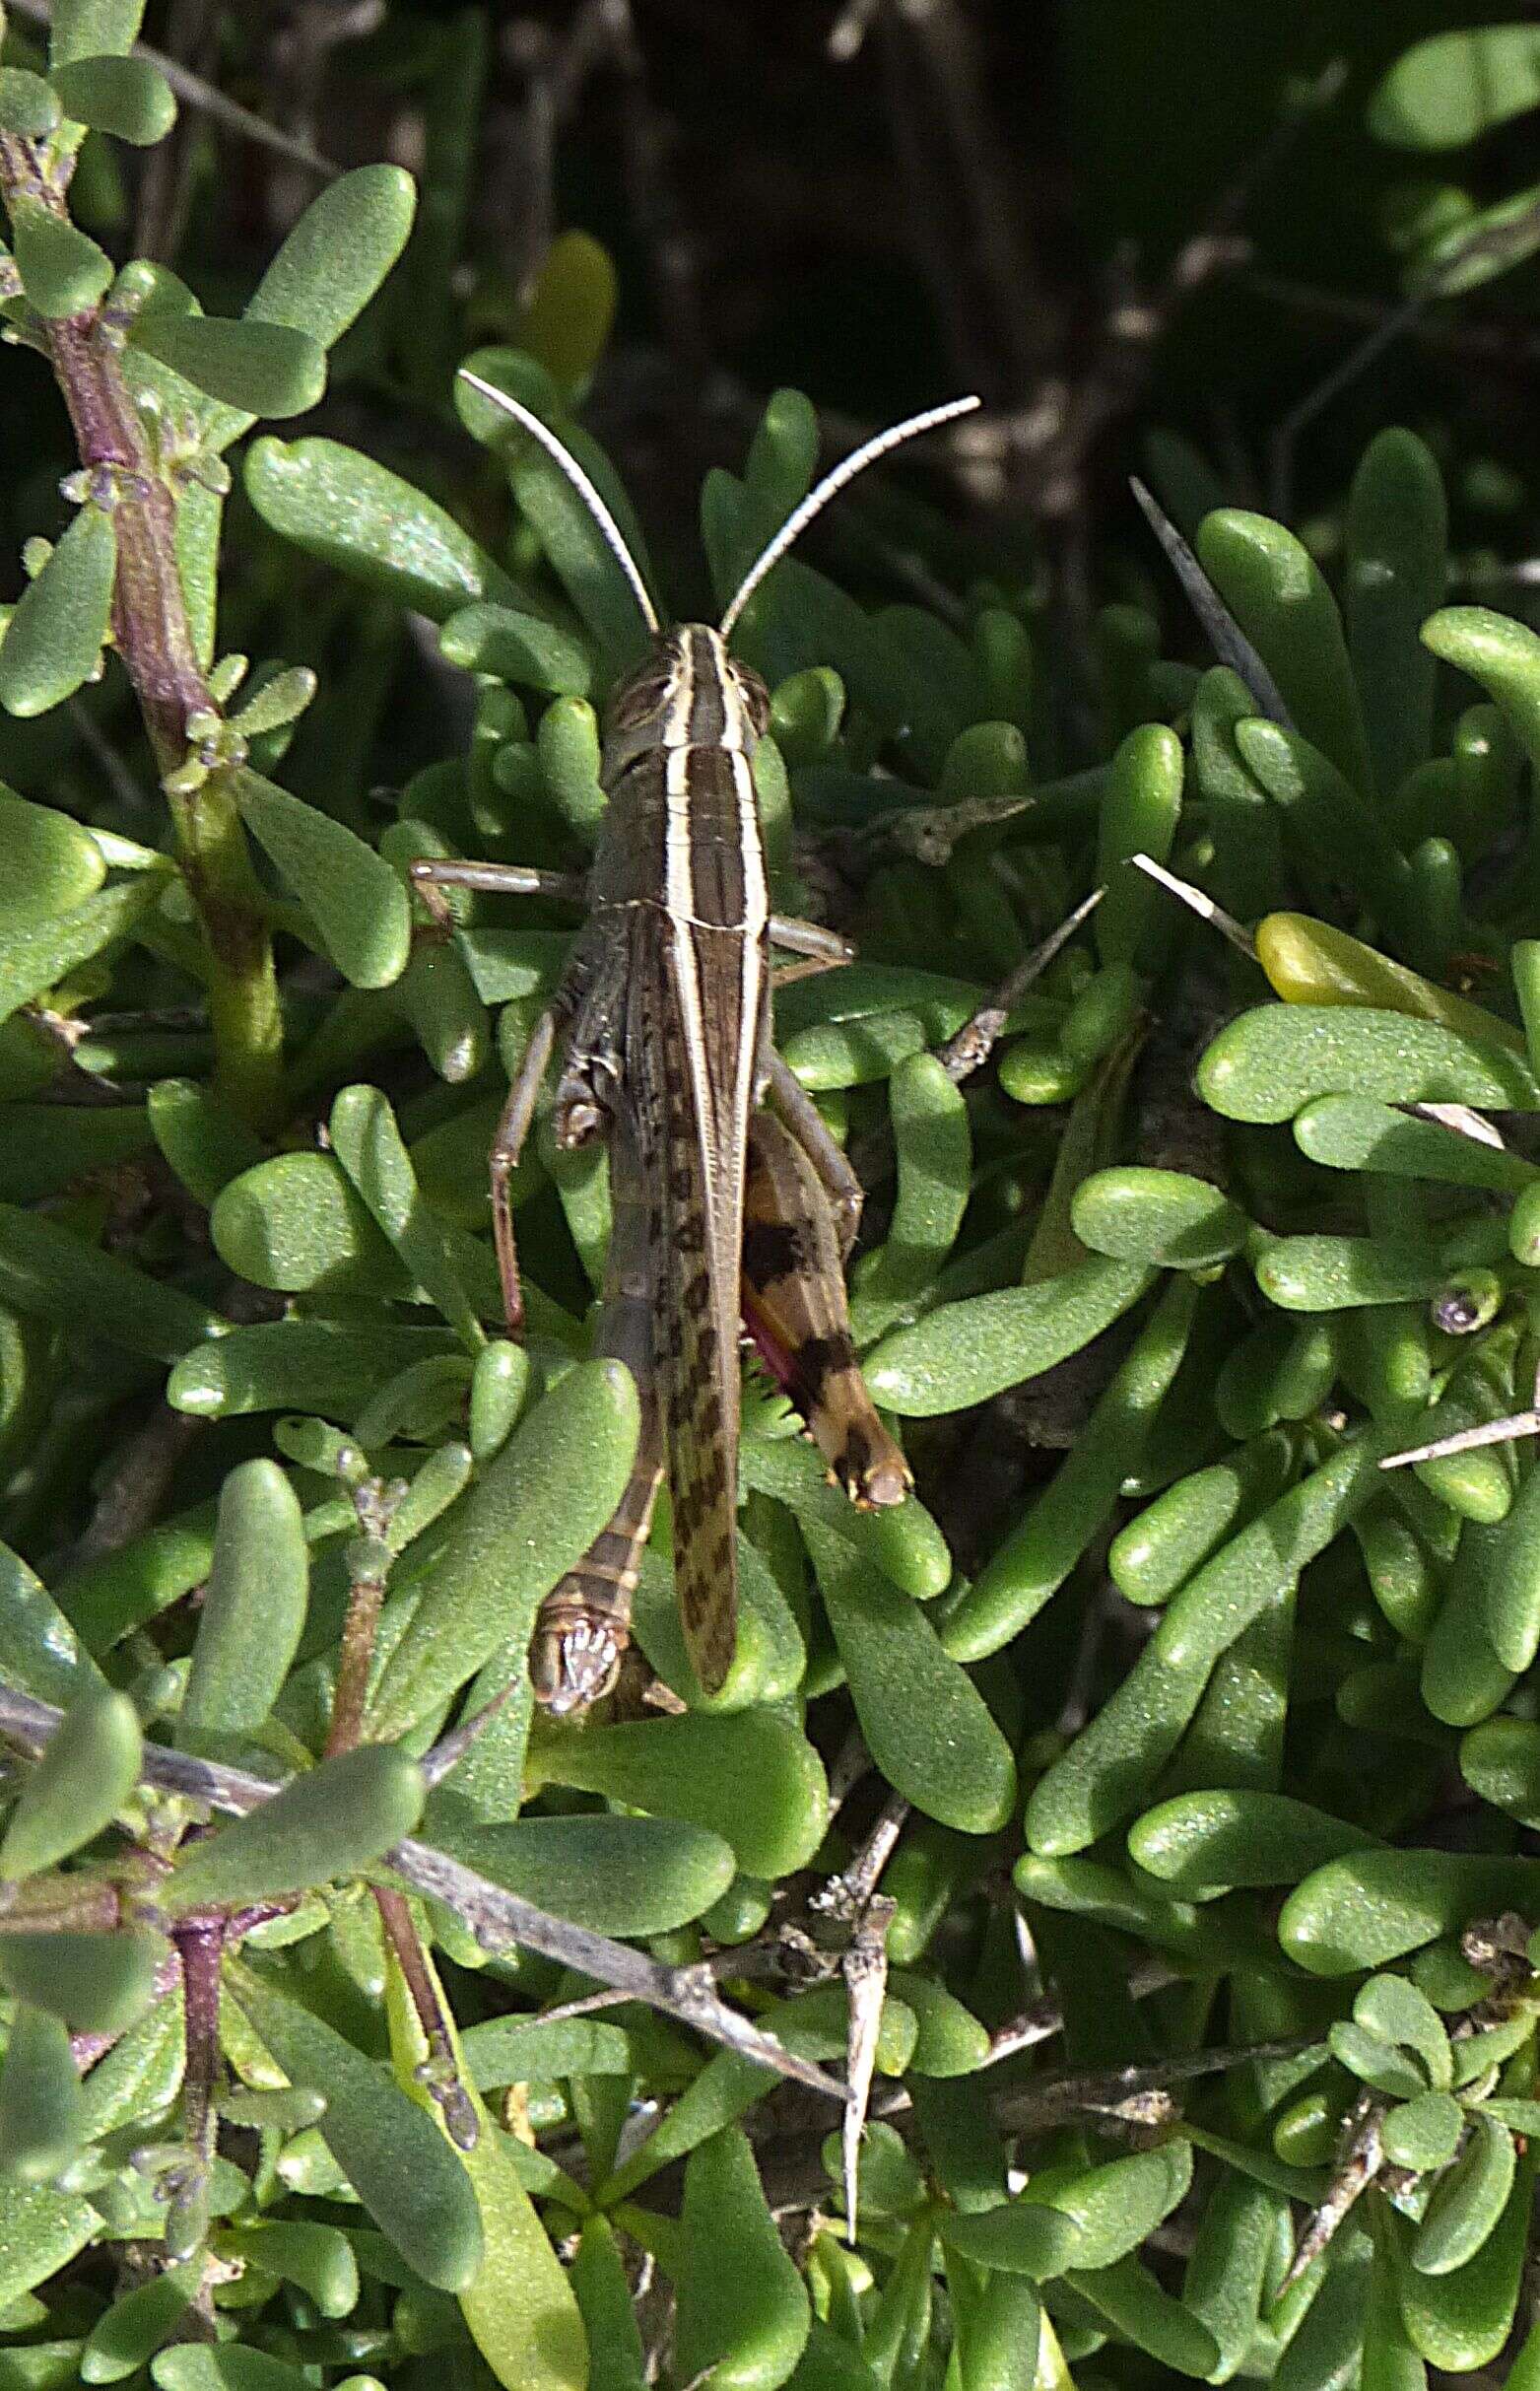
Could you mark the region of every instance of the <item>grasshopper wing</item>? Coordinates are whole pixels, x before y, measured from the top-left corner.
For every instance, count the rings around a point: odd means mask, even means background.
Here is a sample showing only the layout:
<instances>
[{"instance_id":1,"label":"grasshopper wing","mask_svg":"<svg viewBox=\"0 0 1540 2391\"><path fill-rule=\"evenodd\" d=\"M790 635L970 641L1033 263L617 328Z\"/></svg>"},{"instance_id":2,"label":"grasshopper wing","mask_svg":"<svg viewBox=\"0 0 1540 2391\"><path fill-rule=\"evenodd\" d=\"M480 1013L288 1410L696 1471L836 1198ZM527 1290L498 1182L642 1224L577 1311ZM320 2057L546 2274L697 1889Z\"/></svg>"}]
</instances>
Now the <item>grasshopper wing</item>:
<instances>
[{"instance_id":1,"label":"grasshopper wing","mask_svg":"<svg viewBox=\"0 0 1540 2391\"><path fill-rule=\"evenodd\" d=\"M763 998L763 959L754 942L732 933L667 921L660 912L638 907L633 957L627 1076L658 1303L654 1342L673 1520L676 1587L687 1647L701 1684L709 1693L721 1686L735 1650L737 1465L740 1411L739 1275L743 1215L744 1162L758 1017Z\"/></svg>"}]
</instances>

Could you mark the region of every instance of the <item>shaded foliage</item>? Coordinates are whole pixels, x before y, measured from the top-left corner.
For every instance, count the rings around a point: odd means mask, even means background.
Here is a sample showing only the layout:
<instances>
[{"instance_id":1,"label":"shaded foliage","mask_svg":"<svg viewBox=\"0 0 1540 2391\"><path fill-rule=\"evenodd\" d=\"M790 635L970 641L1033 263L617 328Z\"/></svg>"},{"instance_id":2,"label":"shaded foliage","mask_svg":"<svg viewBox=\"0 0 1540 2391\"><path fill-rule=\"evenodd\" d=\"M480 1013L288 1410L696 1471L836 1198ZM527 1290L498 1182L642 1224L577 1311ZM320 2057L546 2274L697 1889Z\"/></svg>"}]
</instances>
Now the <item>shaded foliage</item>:
<instances>
[{"instance_id":1,"label":"shaded foliage","mask_svg":"<svg viewBox=\"0 0 1540 2391\"><path fill-rule=\"evenodd\" d=\"M1411 2386L1435 2369L1540 2374L1527 2279L1540 2110L1540 637L1525 618L1530 371L1540 34L1406 5L1236 48L1234 11L1059 10L1041 31L936 8L790 16L765 78L770 199L721 162L745 256L818 242L806 288L726 261L690 209L720 142L670 12L650 47L621 11L553 12L500 48L498 12L385 10L345 29L152 17L147 55L134 0L15 10L0 60L11 602L0 615L0 1730L11 1757L0 1850L0 2386L149 2380L169 2391L722 2381L750 2391L1033 2391L1179 2377ZM637 1595L636 1641L669 1697L571 1727L534 1713L525 1659L536 1607L612 1514L636 1448L636 1390L587 1346L610 1222L604 1161L536 1135L513 1183L529 1333L504 1337L484 1162L508 1072L569 948L572 908L460 896L445 939L410 891L413 857L472 854L580 871L601 814L596 708L636 649L632 598L567 482L453 369L514 391L573 446L659 587L717 606L815 476L820 421L762 362L775 343L858 427L976 376L983 413L848 507L763 585L734 639L774 694L757 777L777 904L827 915L861 956L777 997L777 1042L870 1191L850 1323L918 1487L896 1511L852 1510L753 1365L744 1391L739 1652L709 1699L684 1657L662 1523ZM911 232L851 236L831 162L788 197L787 133L844 75L852 184L907 189ZM1221 121L1238 181L1191 202L1162 108L1172 79ZM500 224L477 175L516 132L531 204ZM1102 904L1026 986L1023 959L1094 890ZM842 2064L873 2087L860 2145L837 2105ZM1035 182L1007 102L1053 129ZM1122 496L1137 460L1157 545Z\"/></svg>"}]
</instances>

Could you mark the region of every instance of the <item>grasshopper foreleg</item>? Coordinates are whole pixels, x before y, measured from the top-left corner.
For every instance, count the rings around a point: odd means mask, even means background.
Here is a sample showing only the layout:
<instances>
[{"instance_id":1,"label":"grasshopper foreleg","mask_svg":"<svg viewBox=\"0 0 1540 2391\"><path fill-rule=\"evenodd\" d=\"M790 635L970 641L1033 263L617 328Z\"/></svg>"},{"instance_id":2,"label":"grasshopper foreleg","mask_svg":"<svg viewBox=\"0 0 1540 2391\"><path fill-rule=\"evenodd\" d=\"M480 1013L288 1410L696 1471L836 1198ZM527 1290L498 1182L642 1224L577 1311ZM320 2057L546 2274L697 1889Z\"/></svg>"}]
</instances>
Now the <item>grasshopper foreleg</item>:
<instances>
[{"instance_id":1,"label":"grasshopper foreleg","mask_svg":"<svg viewBox=\"0 0 1540 2391\"><path fill-rule=\"evenodd\" d=\"M586 884L582 876L550 872L525 865L426 856L414 858L407 867L412 890L421 897L437 927L447 934L456 924L444 891L454 889L517 896L537 896L576 903L583 902Z\"/></svg>"}]
</instances>

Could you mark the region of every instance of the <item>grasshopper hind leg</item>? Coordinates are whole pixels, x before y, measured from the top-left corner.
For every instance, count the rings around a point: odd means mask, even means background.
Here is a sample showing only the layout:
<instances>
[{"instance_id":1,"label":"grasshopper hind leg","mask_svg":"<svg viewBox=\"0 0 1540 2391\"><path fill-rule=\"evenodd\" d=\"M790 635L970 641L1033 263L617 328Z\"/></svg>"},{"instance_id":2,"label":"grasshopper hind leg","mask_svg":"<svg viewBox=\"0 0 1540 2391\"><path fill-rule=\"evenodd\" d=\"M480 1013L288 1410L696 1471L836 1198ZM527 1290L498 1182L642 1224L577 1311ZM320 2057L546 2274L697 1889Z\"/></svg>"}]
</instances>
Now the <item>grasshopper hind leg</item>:
<instances>
[{"instance_id":1,"label":"grasshopper hind leg","mask_svg":"<svg viewBox=\"0 0 1540 2391\"><path fill-rule=\"evenodd\" d=\"M617 1510L580 1562L562 1579L540 1607L531 1647L530 1675L535 1697L553 1716L576 1718L613 1689L629 1643L632 1603L663 1467L660 1420L654 1391L653 1309L649 1250L632 1140L623 1120L616 1122L611 1148L614 1222L595 1350L625 1363L637 1384L641 1415L636 1458Z\"/></svg>"}]
</instances>

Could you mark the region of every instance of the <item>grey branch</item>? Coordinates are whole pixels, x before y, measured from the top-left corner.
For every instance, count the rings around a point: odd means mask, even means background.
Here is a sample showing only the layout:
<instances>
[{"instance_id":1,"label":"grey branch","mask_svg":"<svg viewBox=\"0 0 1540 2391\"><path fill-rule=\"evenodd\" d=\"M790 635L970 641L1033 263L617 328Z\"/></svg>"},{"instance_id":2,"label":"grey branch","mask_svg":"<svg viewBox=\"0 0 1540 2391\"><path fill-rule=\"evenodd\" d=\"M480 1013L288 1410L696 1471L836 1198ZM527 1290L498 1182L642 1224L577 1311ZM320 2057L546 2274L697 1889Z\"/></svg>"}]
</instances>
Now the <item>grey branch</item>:
<instances>
[{"instance_id":1,"label":"grey branch","mask_svg":"<svg viewBox=\"0 0 1540 2391\"><path fill-rule=\"evenodd\" d=\"M519 1945L661 2011L745 2057L844 2103L846 2086L721 2002L704 1967L671 1968L619 1942L548 1913L423 1843L408 1838L390 1852L387 1866L404 1884L454 1911L489 1951ZM147 1743L141 1781L234 1815L247 1815L281 1788L244 1772ZM0 1737L34 1756L44 1750L63 1715L59 1709L8 1686L0 1686Z\"/></svg>"},{"instance_id":2,"label":"grey branch","mask_svg":"<svg viewBox=\"0 0 1540 2391\"><path fill-rule=\"evenodd\" d=\"M282 155L318 177L329 180L338 176L343 169L307 144L240 104L170 55L148 44L135 41L132 54L156 66L179 98L234 132ZM9 0L15 13L47 28L52 22L52 0Z\"/></svg>"}]
</instances>

